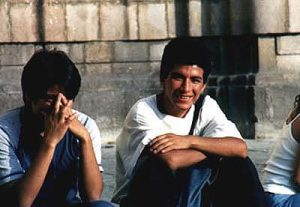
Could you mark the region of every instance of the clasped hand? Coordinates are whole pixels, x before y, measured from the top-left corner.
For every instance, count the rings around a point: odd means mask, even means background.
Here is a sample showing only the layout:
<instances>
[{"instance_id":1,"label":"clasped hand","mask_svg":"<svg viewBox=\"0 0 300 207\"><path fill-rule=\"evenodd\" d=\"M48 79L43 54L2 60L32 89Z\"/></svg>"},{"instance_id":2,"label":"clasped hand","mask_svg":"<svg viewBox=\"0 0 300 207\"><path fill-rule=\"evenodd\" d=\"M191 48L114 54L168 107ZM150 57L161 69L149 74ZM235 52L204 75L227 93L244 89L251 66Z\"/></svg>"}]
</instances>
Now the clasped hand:
<instances>
[{"instance_id":1,"label":"clasped hand","mask_svg":"<svg viewBox=\"0 0 300 207\"><path fill-rule=\"evenodd\" d=\"M68 129L76 136L80 139L84 139L88 138L88 133L85 127L81 124L77 118L76 114L72 109L73 104L73 100L67 100L67 98L61 93L59 93L56 100L54 105L53 108L50 113L46 115L44 124L45 126L44 137L50 141L50 143L56 145L64 136Z\"/></svg>"},{"instance_id":2,"label":"clasped hand","mask_svg":"<svg viewBox=\"0 0 300 207\"><path fill-rule=\"evenodd\" d=\"M150 151L155 154L162 153L166 153L173 150L184 149L189 149L191 144L190 141L191 140L186 137L188 136L183 136L170 133L166 134L165 134L158 136L151 141L150 144Z\"/></svg>"}]
</instances>

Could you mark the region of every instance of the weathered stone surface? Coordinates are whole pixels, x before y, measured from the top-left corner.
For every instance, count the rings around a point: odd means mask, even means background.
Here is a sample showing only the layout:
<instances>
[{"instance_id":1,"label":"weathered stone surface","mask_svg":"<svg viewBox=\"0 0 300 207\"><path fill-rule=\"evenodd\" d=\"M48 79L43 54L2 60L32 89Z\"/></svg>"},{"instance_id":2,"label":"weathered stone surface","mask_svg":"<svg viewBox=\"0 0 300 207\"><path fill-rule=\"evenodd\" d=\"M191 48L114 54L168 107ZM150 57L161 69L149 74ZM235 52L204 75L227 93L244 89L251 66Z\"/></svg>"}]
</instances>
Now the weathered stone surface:
<instances>
[{"instance_id":1,"label":"weathered stone surface","mask_svg":"<svg viewBox=\"0 0 300 207\"><path fill-rule=\"evenodd\" d=\"M283 33L288 31L288 18L287 9L286 9L288 5L286 0L266 0L262 1L258 0L254 0L254 7L253 11L254 17L254 32L262 34L263 33Z\"/></svg>"},{"instance_id":2,"label":"weathered stone surface","mask_svg":"<svg viewBox=\"0 0 300 207\"><path fill-rule=\"evenodd\" d=\"M119 0L107 0L99 1L89 0L85 1L75 0L58 1L56 0L47 0L42 2L29 0L11 0L1 2L0 16L1 18L0 37L0 41L5 42L27 42L50 41L56 42L73 41L108 40L147 40L171 38L181 34L182 27L186 34L194 36L205 35L227 35L297 33L300 29L298 9L300 5L297 0L267 0L263 1L257 0L246 0L242 1L236 0L225 1L195 0L191 0L184 2L169 0L152 0L150 1L138 0L123 1ZM181 18L180 14L187 14L186 20ZM26 30L21 28L26 27ZM186 4L187 6L181 7Z\"/></svg>"},{"instance_id":3,"label":"weathered stone surface","mask_svg":"<svg viewBox=\"0 0 300 207\"><path fill-rule=\"evenodd\" d=\"M177 37L176 36L176 23L175 6L174 1L170 1L172 2L168 2L166 3L167 15L167 25L168 37L171 38Z\"/></svg>"},{"instance_id":4,"label":"weathered stone surface","mask_svg":"<svg viewBox=\"0 0 300 207\"><path fill-rule=\"evenodd\" d=\"M297 85L300 86L300 84L298 81L300 78L299 68L300 62L300 54L298 55L293 55L285 56L287 55L277 56L277 65L278 69L282 74L283 77L286 81L291 83L294 82L296 86Z\"/></svg>"},{"instance_id":5,"label":"weathered stone surface","mask_svg":"<svg viewBox=\"0 0 300 207\"><path fill-rule=\"evenodd\" d=\"M268 87L264 86L255 86L255 115L257 118L257 123L255 123L256 138L264 138L268 137L276 139L282 135L282 128L289 113L292 107L294 101L294 97L299 93L298 87L291 85L273 85Z\"/></svg>"},{"instance_id":6,"label":"weathered stone surface","mask_svg":"<svg viewBox=\"0 0 300 207\"><path fill-rule=\"evenodd\" d=\"M140 39L158 39L167 38L168 34L167 33L166 10L166 8L165 4L161 3L162 4L152 4L146 3L148 4L139 4L138 22L139 28L139 35Z\"/></svg>"},{"instance_id":7,"label":"weathered stone surface","mask_svg":"<svg viewBox=\"0 0 300 207\"><path fill-rule=\"evenodd\" d=\"M101 30L100 38L103 40L121 40L126 38L126 25L127 27L126 20L126 8L125 6L121 4L103 3L100 7L100 28L101 26L100 32Z\"/></svg>"},{"instance_id":8,"label":"weathered stone surface","mask_svg":"<svg viewBox=\"0 0 300 207\"><path fill-rule=\"evenodd\" d=\"M9 42L11 38L9 23L8 6L7 2L3 1L1 1L0 4L0 20L1 18L0 25L0 42Z\"/></svg>"},{"instance_id":9,"label":"weathered stone surface","mask_svg":"<svg viewBox=\"0 0 300 207\"><path fill-rule=\"evenodd\" d=\"M114 74L125 75L129 75L132 77L131 75L137 76L135 75L149 76L150 74L149 67L150 69L149 63L114 63L112 66L112 71ZM130 77L127 78L130 79Z\"/></svg>"},{"instance_id":10,"label":"weathered stone surface","mask_svg":"<svg viewBox=\"0 0 300 207\"><path fill-rule=\"evenodd\" d=\"M89 63L109 62L113 59L112 58L113 44L110 42L93 42L91 43L87 43L85 46L86 62Z\"/></svg>"},{"instance_id":11,"label":"weathered stone surface","mask_svg":"<svg viewBox=\"0 0 300 207\"><path fill-rule=\"evenodd\" d=\"M111 63L106 63L102 64L87 64L85 70L83 71L83 75L86 77L92 76L93 77L98 76L103 78L104 80L106 76L108 80L109 79L109 75L108 77L105 75L110 74L111 74L112 70L112 66Z\"/></svg>"},{"instance_id":12,"label":"weathered stone surface","mask_svg":"<svg viewBox=\"0 0 300 207\"><path fill-rule=\"evenodd\" d=\"M21 93L2 93L1 90L2 87L0 83L0 106L1 104L0 110L0 114L4 113L5 112L9 109L13 109L14 108L22 105L23 104L22 97ZM7 87L6 85L3 87Z\"/></svg>"},{"instance_id":13,"label":"weathered stone surface","mask_svg":"<svg viewBox=\"0 0 300 207\"><path fill-rule=\"evenodd\" d=\"M32 55L34 52L34 46L32 45L12 44L14 45L8 44L2 44L4 45L0 45L0 63L2 66L5 65L22 65L26 63Z\"/></svg>"},{"instance_id":14,"label":"weathered stone surface","mask_svg":"<svg viewBox=\"0 0 300 207\"><path fill-rule=\"evenodd\" d=\"M248 148L248 155L251 159L255 165L258 172L259 176L262 181L263 178L263 172L265 165L266 167L266 162L269 158L275 145L277 140L272 139L272 137L268 137L267 139L261 140L246 140L246 141Z\"/></svg>"},{"instance_id":15,"label":"weathered stone surface","mask_svg":"<svg viewBox=\"0 0 300 207\"><path fill-rule=\"evenodd\" d=\"M190 2L189 0L189 7L188 5L189 11L188 10L189 16L189 34L192 36L201 36L202 32L201 15L201 2L199 1L195 1L191 0Z\"/></svg>"},{"instance_id":16,"label":"weathered stone surface","mask_svg":"<svg viewBox=\"0 0 300 207\"><path fill-rule=\"evenodd\" d=\"M77 44L76 43L69 45L69 53L68 53L70 57L74 63L83 63L84 61L84 50L85 44L81 43Z\"/></svg>"},{"instance_id":17,"label":"weathered stone surface","mask_svg":"<svg viewBox=\"0 0 300 207\"><path fill-rule=\"evenodd\" d=\"M114 53L113 61L120 62L140 61L147 61L148 59L149 52L148 49L148 44L144 42L125 42L117 41L119 42L115 42L114 50L113 55Z\"/></svg>"},{"instance_id":18,"label":"weathered stone surface","mask_svg":"<svg viewBox=\"0 0 300 207\"><path fill-rule=\"evenodd\" d=\"M99 21L98 12L98 7L96 4L90 3L83 3L79 4L68 4L66 7L67 30L67 35L68 41L81 41L94 40L98 38Z\"/></svg>"},{"instance_id":19,"label":"weathered stone surface","mask_svg":"<svg viewBox=\"0 0 300 207\"><path fill-rule=\"evenodd\" d=\"M36 11L33 3L32 2L29 4L15 4L11 6L9 13L11 21L12 40L15 42L34 42L38 41L38 31L37 20Z\"/></svg>"},{"instance_id":20,"label":"weathered stone surface","mask_svg":"<svg viewBox=\"0 0 300 207\"><path fill-rule=\"evenodd\" d=\"M160 61L163 53L164 48L168 42L164 41L160 41L162 42L156 42L152 44L149 45L150 49L150 52L149 57L150 61Z\"/></svg>"},{"instance_id":21,"label":"weathered stone surface","mask_svg":"<svg viewBox=\"0 0 300 207\"><path fill-rule=\"evenodd\" d=\"M277 51L279 55L300 55L300 35L294 35L292 36L281 36L277 38L276 39L277 47Z\"/></svg>"},{"instance_id":22,"label":"weathered stone surface","mask_svg":"<svg viewBox=\"0 0 300 207\"><path fill-rule=\"evenodd\" d=\"M299 32L300 30L300 20L299 22L300 16L300 1L296 0L288 0L289 8L288 6L289 16L289 32Z\"/></svg>"},{"instance_id":23,"label":"weathered stone surface","mask_svg":"<svg viewBox=\"0 0 300 207\"><path fill-rule=\"evenodd\" d=\"M128 28L128 39L133 40L137 39L139 38L138 33L138 4L136 3L130 3L129 5L128 3L127 10Z\"/></svg>"},{"instance_id":24,"label":"weathered stone surface","mask_svg":"<svg viewBox=\"0 0 300 207\"><path fill-rule=\"evenodd\" d=\"M45 41L60 41L58 42L66 41L66 32L65 28L66 28L65 14L65 10L63 6L62 5L52 4L45 4L44 8L45 12L44 22L45 26Z\"/></svg>"},{"instance_id":25,"label":"weathered stone surface","mask_svg":"<svg viewBox=\"0 0 300 207\"><path fill-rule=\"evenodd\" d=\"M263 72L270 73L270 70L272 70L276 69L276 56L275 39L271 37L262 37L258 38L258 43L259 53L258 51L259 57L259 68L260 72Z\"/></svg>"},{"instance_id":26,"label":"weathered stone surface","mask_svg":"<svg viewBox=\"0 0 300 207\"><path fill-rule=\"evenodd\" d=\"M9 92L13 92L15 93L20 91L21 87L20 80L21 80L21 76L23 68L24 67L16 66L2 66L1 68L0 66L1 79L0 77L1 83L1 84L10 85L14 85L18 86L17 90L11 91L6 91Z\"/></svg>"}]
</instances>

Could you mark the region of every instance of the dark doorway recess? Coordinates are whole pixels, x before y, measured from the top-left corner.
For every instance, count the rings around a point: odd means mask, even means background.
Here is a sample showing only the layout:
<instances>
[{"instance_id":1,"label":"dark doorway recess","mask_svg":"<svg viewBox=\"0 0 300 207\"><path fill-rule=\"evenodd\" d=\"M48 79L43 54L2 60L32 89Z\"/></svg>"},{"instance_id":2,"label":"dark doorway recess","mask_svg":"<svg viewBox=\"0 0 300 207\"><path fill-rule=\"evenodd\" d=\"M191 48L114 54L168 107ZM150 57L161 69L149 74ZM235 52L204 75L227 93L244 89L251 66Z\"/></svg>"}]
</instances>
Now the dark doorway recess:
<instances>
[{"instance_id":1,"label":"dark doorway recess","mask_svg":"<svg viewBox=\"0 0 300 207\"><path fill-rule=\"evenodd\" d=\"M207 87L206 93L215 98L228 118L236 124L243 137L249 139L254 139L255 135L255 123L257 120L255 116L254 91L255 81L255 77L258 71L258 42L256 36L206 36L207 44L214 54L215 62Z\"/></svg>"}]
</instances>

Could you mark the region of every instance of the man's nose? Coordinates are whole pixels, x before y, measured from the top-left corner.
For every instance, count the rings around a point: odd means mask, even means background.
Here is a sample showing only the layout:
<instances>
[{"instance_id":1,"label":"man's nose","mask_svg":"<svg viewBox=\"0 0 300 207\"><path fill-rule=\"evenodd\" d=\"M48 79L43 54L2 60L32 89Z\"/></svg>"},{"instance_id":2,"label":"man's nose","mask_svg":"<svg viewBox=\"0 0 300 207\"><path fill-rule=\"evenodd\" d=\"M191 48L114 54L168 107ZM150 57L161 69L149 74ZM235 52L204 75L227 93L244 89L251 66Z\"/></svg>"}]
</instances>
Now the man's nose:
<instances>
[{"instance_id":1,"label":"man's nose","mask_svg":"<svg viewBox=\"0 0 300 207\"><path fill-rule=\"evenodd\" d=\"M192 86L192 84L190 80L186 79L182 82L181 89L182 91L187 92L185 91L190 91Z\"/></svg>"}]
</instances>

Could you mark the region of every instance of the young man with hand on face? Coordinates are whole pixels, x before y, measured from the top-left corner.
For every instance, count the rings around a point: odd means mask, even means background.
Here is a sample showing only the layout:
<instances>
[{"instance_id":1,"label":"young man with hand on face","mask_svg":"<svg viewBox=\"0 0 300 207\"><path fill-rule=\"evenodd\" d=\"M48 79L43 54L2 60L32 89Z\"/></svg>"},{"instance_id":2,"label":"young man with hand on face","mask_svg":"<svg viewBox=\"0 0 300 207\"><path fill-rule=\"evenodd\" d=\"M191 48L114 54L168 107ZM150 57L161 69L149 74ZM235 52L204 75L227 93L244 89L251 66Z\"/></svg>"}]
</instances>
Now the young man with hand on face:
<instances>
[{"instance_id":1,"label":"young man with hand on face","mask_svg":"<svg viewBox=\"0 0 300 207\"><path fill-rule=\"evenodd\" d=\"M100 200L103 188L101 160L101 146L100 133L95 121L88 116L73 109L73 102L78 93L81 82L81 77L75 65L64 52L55 50L41 50L34 53L23 69L21 82L24 102L24 106L11 110L0 116L0 200L8 206L32 207L112 207L111 203Z\"/></svg>"},{"instance_id":2,"label":"young man with hand on face","mask_svg":"<svg viewBox=\"0 0 300 207\"><path fill-rule=\"evenodd\" d=\"M221 180L228 173L234 172L230 177L236 177L241 166L251 166L256 174L255 168L247 156L247 146L234 123L227 119L215 100L208 95L203 95L212 66L212 58L202 38L184 37L171 40L165 47L161 62L160 79L163 89L162 93L141 99L132 107L127 115L121 132L117 139L116 164L116 186L112 201L118 203L123 207L153 206L158 207L198 207L207 205L222 206L244 206L258 207L260 206L243 199L243 205L225 202L225 199L236 199L236 195L228 197L228 192L235 188L239 188L238 184L229 185ZM196 100L203 100L198 114L194 114ZM230 169L223 172L217 170L221 164ZM194 118L196 120L194 129L190 129ZM214 178L217 178L216 182L208 187ZM227 158L233 160L227 164Z\"/></svg>"}]
</instances>

